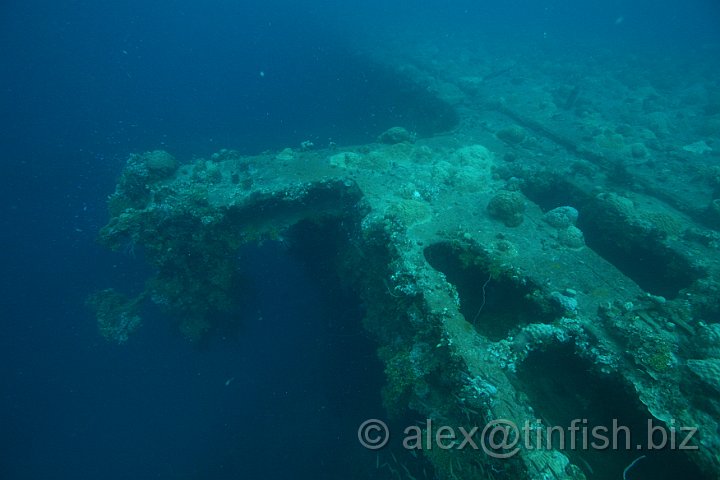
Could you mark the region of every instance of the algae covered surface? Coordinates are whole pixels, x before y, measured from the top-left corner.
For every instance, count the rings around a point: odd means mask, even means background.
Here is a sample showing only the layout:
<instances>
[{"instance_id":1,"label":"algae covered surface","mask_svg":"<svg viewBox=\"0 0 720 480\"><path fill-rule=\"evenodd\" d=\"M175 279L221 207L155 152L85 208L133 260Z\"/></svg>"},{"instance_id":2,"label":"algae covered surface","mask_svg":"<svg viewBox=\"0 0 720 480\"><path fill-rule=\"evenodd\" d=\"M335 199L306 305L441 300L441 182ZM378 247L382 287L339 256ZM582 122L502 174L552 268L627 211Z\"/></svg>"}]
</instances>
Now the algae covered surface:
<instances>
[{"instance_id":1,"label":"algae covered surface","mask_svg":"<svg viewBox=\"0 0 720 480\"><path fill-rule=\"evenodd\" d=\"M635 59L620 56L608 67L601 57L581 58L568 53L552 62L536 60L527 52L498 61L483 57L468 44L445 45L452 54L440 56L437 49L394 45L390 38L386 49L372 61L393 65L400 77L431 92L438 103L457 113L457 124L431 135L417 135L410 124L393 126L367 144L316 146L309 141L251 156L225 149L203 158L182 159L165 150L131 154L109 201L110 219L100 232L100 241L113 250L141 252L153 271L141 292L102 291L90 297L103 336L112 342L125 343L140 323L140 304L156 304L191 343L213 334L242 303L243 265L238 253L246 246L275 241L300 255L322 239L327 258L321 260L325 274L353 294L363 306L362 327L371 338L384 368L381 414L398 421L421 418L453 429L481 427L475 441L493 436L481 428L501 419L544 442L496 451L389 447L367 460L375 478L481 478L506 479L659 478L659 474L715 479L720 471L718 420L720 409L720 247L716 145L720 139L711 83L703 68L688 68L678 80L670 67L645 58L647 75L632 69ZM570 448L553 444L544 429L558 426L620 429L622 445ZM662 432L677 436L674 448L647 448ZM422 435L434 434L430 423L422 423ZM624 443L626 431L633 434L632 445Z\"/></svg>"}]
</instances>

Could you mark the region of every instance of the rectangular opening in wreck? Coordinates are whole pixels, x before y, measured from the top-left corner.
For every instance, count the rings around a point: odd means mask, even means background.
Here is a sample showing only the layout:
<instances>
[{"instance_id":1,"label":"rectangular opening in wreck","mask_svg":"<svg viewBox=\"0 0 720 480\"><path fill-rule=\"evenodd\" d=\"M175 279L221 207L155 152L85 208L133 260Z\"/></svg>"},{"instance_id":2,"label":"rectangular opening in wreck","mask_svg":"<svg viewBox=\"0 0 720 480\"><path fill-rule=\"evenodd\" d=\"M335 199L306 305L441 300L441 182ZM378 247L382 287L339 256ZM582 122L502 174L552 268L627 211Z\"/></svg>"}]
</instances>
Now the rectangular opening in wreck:
<instances>
[{"instance_id":1,"label":"rectangular opening in wreck","mask_svg":"<svg viewBox=\"0 0 720 480\"><path fill-rule=\"evenodd\" d=\"M673 480L679 478L710 479L699 470L690 456L693 451L668 448L648 449L649 433L648 421L657 428L653 437L656 446L660 443L660 428L669 434L671 426L652 417L636 396L618 377L599 373L590 361L578 356L571 344L562 344L531 352L517 368L517 385L528 397L536 415L541 420L544 427L561 427L565 436L565 447L562 452L590 478L597 480L615 480L619 478L631 478L635 480ZM590 442L597 440L596 446L602 442L593 436L593 427L607 427L608 431L596 430L596 435L605 435L611 442L607 448L594 448ZM575 431L576 448L568 448L573 422L579 429ZM632 468L632 475L623 473L640 455L645 457ZM560 433L553 437L555 442L560 442ZM678 425L671 425L678 429L677 436L679 445L680 434ZM587 437L587 449L581 446ZM629 448L627 448L627 432L629 432Z\"/></svg>"},{"instance_id":2,"label":"rectangular opening in wreck","mask_svg":"<svg viewBox=\"0 0 720 480\"><path fill-rule=\"evenodd\" d=\"M536 303L530 299L530 295L535 289L531 282L521 278L514 278L501 268L493 263L490 257L482 251L444 242L428 246L424 251L425 258L433 268L443 273L447 279L457 290L460 300L460 309L466 320L474 325L478 332L489 339L495 341L505 339L517 326L533 323L551 323L555 317L551 312L545 311Z\"/></svg>"},{"instance_id":3,"label":"rectangular opening in wreck","mask_svg":"<svg viewBox=\"0 0 720 480\"><path fill-rule=\"evenodd\" d=\"M544 211L563 206L571 206L579 211L577 226L584 234L586 245L647 292L670 299L676 298L681 290L688 287L703 275L686 257L671 249L662 242L662 232L654 228L650 222L646 223L647 229L631 225L615 212L607 210L607 205L596 197L561 179L544 177L535 181L529 181L522 192Z\"/></svg>"},{"instance_id":4,"label":"rectangular opening in wreck","mask_svg":"<svg viewBox=\"0 0 720 480\"><path fill-rule=\"evenodd\" d=\"M343 261L343 247L348 234L337 217L300 221L276 239L241 247L238 258L245 290L240 292L237 315L241 317L235 324L237 340L245 358L252 359L252 364L245 365L242 381L247 387L238 402L238 414L247 416L247 429L235 433L235 443L227 447L237 453L228 461L240 475L256 478L295 478L299 472L316 473L322 470L325 479L347 477L349 464L369 478L375 468L375 455L358 445L356 430L360 423L383 412L380 393L384 380L383 368L376 355L377 346L362 328L364 308L352 285L344 281L339 274L338 264ZM278 462L278 451L283 461Z\"/></svg>"}]
</instances>

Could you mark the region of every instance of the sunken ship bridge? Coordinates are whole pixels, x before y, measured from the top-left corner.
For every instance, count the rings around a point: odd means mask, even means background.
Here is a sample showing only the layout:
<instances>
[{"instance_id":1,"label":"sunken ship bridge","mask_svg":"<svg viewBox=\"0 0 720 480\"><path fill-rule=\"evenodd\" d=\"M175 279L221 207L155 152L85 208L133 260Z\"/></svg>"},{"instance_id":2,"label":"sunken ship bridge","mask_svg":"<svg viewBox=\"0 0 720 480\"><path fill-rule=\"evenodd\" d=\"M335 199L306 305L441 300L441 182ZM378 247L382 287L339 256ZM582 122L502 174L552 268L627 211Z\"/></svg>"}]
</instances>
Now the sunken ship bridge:
<instances>
[{"instance_id":1,"label":"sunken ship bridge","mask_svg":"<svg viewBox=\"0 0 720 480\"><path fill-rule=\"evenodd\" d=\"M486 95L492 74L446 88L451 79L429 68L413 70L413 82L446 86L436 96L457 112L457 124L444 134L412 135L412 125L392 128L368 145L291 148L249 157L228 149L183 164L163 150L131 155L109 201L110 220L100 233L101 242L118 251L139 251L153 272L141 292L99 291L88 297L103 336L122 344L140 324L144 306L152 302L168 313L182 333L195 342L212 331L218 318L238 307L236 289L244 270L237 253L248 245L276 241L298 255L322 251L322 274L351 291L363 308L363 326L375 343L386 374L382 396L386 415L398 418L424 418L467 431L503 418L521 428L529 421L534 432L555 425L569 427L575 419L612 430L614 423L632 431L632 445L602 448L519 445L513 455L502 456L471 449L428 449L378 465L377 478L512 479L656 478L642 472L677 472L676 478L720 478L720 250L720 173L712 165L712 154L691 141L675 146L667 136L648 139L644 129L597 127L612 120L601 111L581 122L573 113L577 92L570 89L550 103L507 92L506 97ZM676 446L652 450L635 448L656 439L648 423L678 436ZM519 67L497 75L522 75ZM650 158L663 159L662 173Z\"/></svg>"}]
</instances>

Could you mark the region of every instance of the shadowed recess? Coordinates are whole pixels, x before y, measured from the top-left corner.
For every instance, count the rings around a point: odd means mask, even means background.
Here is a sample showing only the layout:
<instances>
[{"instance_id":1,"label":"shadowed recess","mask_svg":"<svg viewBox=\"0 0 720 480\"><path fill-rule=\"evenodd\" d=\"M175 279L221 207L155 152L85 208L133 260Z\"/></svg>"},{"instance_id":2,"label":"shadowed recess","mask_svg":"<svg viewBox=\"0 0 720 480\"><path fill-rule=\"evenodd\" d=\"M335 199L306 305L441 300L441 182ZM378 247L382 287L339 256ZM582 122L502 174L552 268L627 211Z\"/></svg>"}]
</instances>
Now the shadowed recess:
<instances>
[{"instance_id":1,"label":"shadowed recess","mask_svg":"<svg viewBox=\"0 0 720 480\"><path fill-rule=\"evenodd\" d=\"M623 477L623 470L642 454L646 456L634 466L627 476L628 480L668 480L680 478L708 479L687 456L686 452L670 448L648 450L649 431L655 432L652 436L654 444L660 446L661 439L660 428L667 432L669 442L670 426L652 417L647 411L616 377L597 373L590 362L575 355L572 345L560 345L531 353L517 369L517 380L527 394L538 418L542 419L545 426L559 426L564 430L565 452L574 463L582 468L587 477L596 480L615 480ZM578 429L575 434L575 448L571 447L571 434L569 428L574 422ZM555 447L562 441L559 433L554 433L553 440ZM597 436L593 436L593 427L606 427L607 431L596 430ZM605 442L600 439L600 434L608 440L608 445L600 449ZM586 448L583 448L583 435L587 435ZM680 442L681 434L678 430L676 447ZM656 429L650 430L649 420ZM593 448L593 440L598 447ZM642 446L640 451L635 447Z\"/></svg>"},{"instance_id":2,"label":"shadowed recess","mask_svg":"<svg viewBox=\"0 0 720 480\"><path fill-rule=\"evenodd\" d=\"M467 321L473 323L478 332L492 340L500 340L506 338L515 327L531 323L550 323L554 318L526 297L534 290L531 284L522 284L507 277L503 271L492 265L487 256L480 252L445 243L439 243L428 247L424 251L425 258L433 268L445 274L448 281L456 287L460 298L461 310Z\"/></svg>"}]
</instances>

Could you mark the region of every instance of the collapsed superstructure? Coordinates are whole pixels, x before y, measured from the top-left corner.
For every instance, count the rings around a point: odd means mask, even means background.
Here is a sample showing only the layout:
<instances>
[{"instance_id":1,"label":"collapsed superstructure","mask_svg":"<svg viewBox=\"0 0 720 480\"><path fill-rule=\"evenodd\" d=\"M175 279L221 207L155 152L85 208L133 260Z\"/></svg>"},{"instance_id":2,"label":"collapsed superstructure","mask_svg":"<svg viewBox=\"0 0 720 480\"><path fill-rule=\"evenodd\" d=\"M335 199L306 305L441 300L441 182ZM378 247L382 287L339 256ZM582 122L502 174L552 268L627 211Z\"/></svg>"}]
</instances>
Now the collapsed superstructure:
<instances>
[{"instance_id":1,"label":"collapsed superstructure","mask_svg":"<svg viewBox=\"0 0 720 480\"><path fill-rule=\"evenodd\" d=\"M238 268L235 254L242 245L282 237L286 243L313 241L313 234L334 240L336 272L357 294L367 308L364 324L377 343L386 376L383 398L387 411L400 416L409 411L447 426L468 428L502 419L521 427L531 420L533 430L586 418L590 425L626 425L633 434L631 448L520 448L507 458L469 449L425 449L415 461L423 466L390 464L378 474L392 478L442 478L549 479L622 478L640 457L691 478L717 478L720 473L720 233L720 174L711 145L719 133L699 130L708 122L720 122L714 111L694 129L691 118L685 118L687 138L675 135L659 113L672 106L646 84L628 86L619 80L604 85L624 108L596 101L591 87L529 79L529 67L467 63L444 69L421 59L400 69L459 111L460 123L453 132L418 139L400 127L384 133L378 143L350 147L300 148L247 157L227 149L183 165L163 150L131 156L110 202L111 219L101 232L102 242L116 250L142 249L155 274L135 298L108 289L90 297L104 335L122 343L139 324L141 303L150 300L170 312L187 338L196 339L212 328L214 315L233 307ZM648 421L667 429L696 428L686 447L639 452L634 445L648 445ZM546 77L563 75L547 66Z\"/></svg>"}]
</instances>

